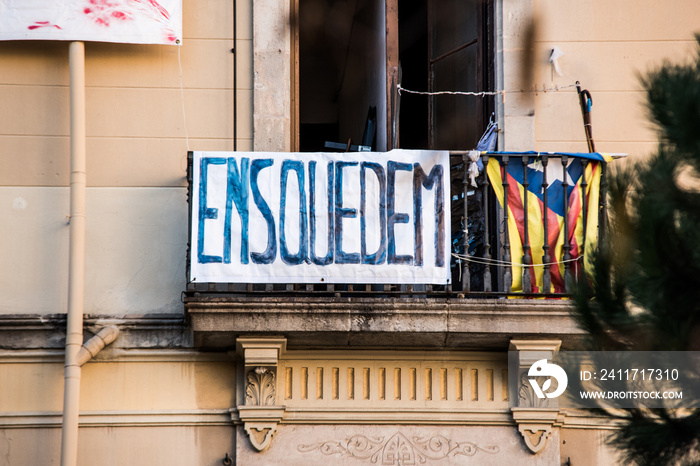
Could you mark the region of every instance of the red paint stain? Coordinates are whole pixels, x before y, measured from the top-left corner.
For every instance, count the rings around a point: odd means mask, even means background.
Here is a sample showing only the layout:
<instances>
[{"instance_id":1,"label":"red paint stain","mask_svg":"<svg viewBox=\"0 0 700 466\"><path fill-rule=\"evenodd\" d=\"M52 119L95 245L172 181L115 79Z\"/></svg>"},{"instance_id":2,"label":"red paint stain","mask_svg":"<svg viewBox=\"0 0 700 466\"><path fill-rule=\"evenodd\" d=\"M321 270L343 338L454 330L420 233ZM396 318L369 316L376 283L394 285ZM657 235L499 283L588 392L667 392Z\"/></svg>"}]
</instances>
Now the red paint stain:
<instances>
[{"instance_id":1,"label":"red paint stain","mask_svg":"<svg viewBox=\"0 0 700 466\"><path fill-rule=\"evenodd\" d=\"M124 0L120 1L108 0L88 0L88 6L83 8L83 14L87 16L95 23L102 26L110 26L110 22L115 20L120 21L129 21L139 17L149 17L154 20L163 23L170 19L170 15L166 9L155 0Z\"/></svg>"},{"instance_id":2,"label":"red paint stain","mask_svg":"<svg viewBox=\"0 0 700 466\"><path fill-rule=\"evenodd\" d=\"M161 33L168 42L177 42L178 39L173 30L169 28L170 15L168 11L155 0L84 0L84 5L81 11L92 22L103 27L109 27L113 23L130 21L140 18L157 22L162 25ZM62 29L61 27L48 21L38 21L28 27L29 31L41 28L51 28Z\"/></svg>"},{"instance_id":3,"label":"red paint stain","mask_svg":"<svg viewBox=\"0 0 700 466\"><path fill-rule=\"evenodd\" d=\"M149 0L150 4L166 19L170 19L170 16L167 10L158 3L157 1L153 0Z\"/></svg>"},{"instance_id":4,"label":"red paint stain","mask_svg":"<svg viewBox=\"0 0 700 466\"><path fill-rule=\"evenodd\" d=\"M83 8L83 13L87 16L96 24L102 26L109 27L112 20L125 21L133 19L131 14L129 12L122 9L123 5L121 3L108 0L89 0L88 2L89 6Z\"/></svg>"},{"instance_id":5,"label":"red paint stain","mask_svg":"<svg viewBox=\"0 0 700 466\"><path fill-rule=\"evenodd\" d=\"M53 24L48 21L38 21L28 27L29 30L33 30L46 27L52 28L61 29L61 27L55 24Z\"/></svg>"}]
</instances>

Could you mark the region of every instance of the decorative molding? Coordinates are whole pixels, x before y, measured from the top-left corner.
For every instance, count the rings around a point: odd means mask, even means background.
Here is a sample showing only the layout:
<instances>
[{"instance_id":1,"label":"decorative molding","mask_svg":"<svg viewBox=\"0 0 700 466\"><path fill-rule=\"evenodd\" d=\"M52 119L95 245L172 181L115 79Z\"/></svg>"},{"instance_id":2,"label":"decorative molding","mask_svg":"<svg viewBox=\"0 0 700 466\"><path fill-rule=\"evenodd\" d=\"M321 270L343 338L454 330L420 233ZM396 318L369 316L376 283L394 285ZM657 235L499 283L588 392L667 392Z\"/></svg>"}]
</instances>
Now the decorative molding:
<instances>
[{"instance_id":1,"label":"decorative molding","mask_svg":"<svg viewBox=\"0 0 700 466\"><path fill-rule=\"evenodd\" d=\"M399 431L389 437L370 437L360 434L356 434L341 441L328 441L306 445L298 445L297 450L302 453L308 453L317 451L326 456L338 456L362 460L368 460L372 463L386 465L422 464L429 460L439 460L450 457L461 456L473 456L480 452L488 454L495 454L499 452L499 446L481 446L471 442L457 442L439 434L422 437L415 436L409 437Z\"/></svg>"},{"instance_id":2,"label":"decorative molding","mask_svg":"<svg viewBox=\"0 0 700 466\"><path fill-rule=\"evenodd\" d=\"M97 357L94 361L101 362L231 362L230 357L225 353L207 352L203 352L187 349L145 349L141 350L137 349L118 349L105 355L104 358ZM104 350L101 354L106 353Z\"/></svg>"},{"instance_id":3,"label":"decorative molding","mask_svg":"<svg viewBox=\"0 0 700 466\"><path fill-rule=\"evenodd\" d=\"M112 348L127 349L141 349L150 348L167 350L173 348L192 348L192 333L183 314L154 313L145 315L85 315L83 321L86 333L96 333L101 328L107 325L116 325L120 331L119 345ZM63 350L65 346L66 314L0 314L0 339L4 350L35 350L39 352L50 350Z\"/></svg>"},{"instance_id":4,"label":"decorative molding","mask_svg":"<svg viewBox=\"0 0 700 466\"><path fill-rule=\"evenodd\" d=\"M332 408L336 411L353 410L407 412L427 410L438 413L447 413L480 410L490 411L499 410L507 411L509 407L508 372L504 355L497 359L481 361L477 359L443 360L428 359L429 353L410 359L363 359L349 360L318 359L311 355L305 360L298 359L281 361L277 373L278 396L289 409L318 408Z\"/></svg>"},{"instance_id":5,"label":"decorative molding","mask_svg":"<svg viewBox=\"0 0 700 466\"><path fill-rule=\"evenodd\" d=\"M513 418L523 439L526 446L531 453L536 454L544 449L554 426L562 426L564 419L564 415L559 413L557 400L548 398L538 399L530 382L529 370L534 363L542 359L551 359L561 346L561 341L556 339L548 340L511 340L508 350L517 352L517 365L515 379L517 394L517 405L511 408ZM547 377L535 377L538 384L543 382ZM508 368L512 371L513 367Z\"/></svg>"},{"instance_id":6,"label":"decorative molding","mask_svg":"<svg viewBox=\"0 0 700 466\"><path fill-rule=\"evenodd\" d=\"M147 362L151 363L166 362L231 362L230 357L225 353L203 352L185 349L181 350L173 349L132 349L106 348L88 363L116 363ZM9 364L56 363L63 364L65 359L65 350L39 349L37 350L0 350L0 364Z\"/></svg>"},{"instance_id":7,"label":"decorative molding","mask_svg":"<svg viewBox=\"0 0 700 466\"><path fill-rule=\"evenodd\" d=\"M236 339L237 350L242 356L246 366L276 366L283 353L286 351L286 339L282 337L250 337L247 336Z\"/></svg>"},{"instance_id":8,"label":"decorative molding","mask_svg":"<svg viewBox=\"0 0 700 466\"><path fill-rule=\"evenodd\" d=\"M552 339L554 340L511 340L509 346L509 351L547 352L551 353L559 350L561 346L561 340Z\"/></svg>"},{"instance_id":9,"label":"decorative molding","mask_svg":"<svg viewBox=\"0 0 700 466\"><path fill-rule=\"evenodd\" d=\"M538 424L536 425L519 425L518 428L529 450L535 454L542 450L546 444L546 441L551 432L551 426L544 424Z\"/></svg>"},{"instance_id":10,"label":"decorative molding","mask_svg":"<svg viewBox=\"0 0 700 466\"><path fill-rule=\"evenodd\" d=\"M536 454L543 450L554 426L559 427L563 424L564 419L564 415L559 413L558 409L536 408L511 408L513 418L518 426L518 430L522 436L526 445L532 454Z\"/></svg>"},{"instance_id":11,"label":"decorative molding","mask_svg":"<svg viewBox=\"0 0 700 466\"><path fill-rule=\"evenodd\" d=\"M43 364L48 363L64 364L65 360L65 350L55 350L47 349L45 350L0 350L0 364L26 364L39 363Z\"/></svg>"},{"instance_id":12,"label":"decorative molding","mask_svg":"<svg viewBox=\"0 0 700 466\"><path fill-rule=\"evenodd\" d=\"M351 351L343 350L287 350L280 359L281 363L293 364L298 361L306 362L315 360L327 362L332 361L384 361L426 361L483 362L506 363L508 356L507 352L480 351L463 351L459 350L429 351L403 350L399 351L393 350L384 350L352 349Z\"/></svg>"},{"instance_id":13,"label":"decorative molding","mask_svg":"<svg viewBox=\"0 0 700 466\"><path fill-rule=\"evenodd\" d=\"M541 399L537 397L532 387L528 381L529 377L527 373L523 372L520 378L518 390L518 407L539 408L550 408L550 398L545 398ZM541 382L548 377L535 377L538 383L542 386Z\"/></svg>"},{"instance_id":14,"label":"decorative molding","mask_svg":"<svg viewBox=\"0 0 700 466\"><path fill-rule=\"evenodd\" d=\"M364 424L373 425L396 424L405 425L514 426L513 417L510 411L502 410L485 412L481 410L450 412L435 410L367 410L301 409L286 408L284 412L284 424ZM93 427L110 426L186 426L209 425L223 426L243 423L236 408L231 410L177 410L121 411L83 411L80 415L80 425ZM18 428L61 427L61 411L22 411L24 412L0 413L0 428ZM573 429L615 430L620 427L620 422L612 422L607 418L574 411L568 411L564 413L560 412L555 425L562 423L562 428Z\"/></svg>"},{"instance_id":15,"label":"decorative molding","mask_svg":"<svg viewBox=\"0 0 700 466\"><path fill-rule=\"evenodd\" d=\"M270 445L273 434L277 431L277 423L271 422L263 424L256 423L258 424L248 422L244 428L249 437L251 443L257 451L262 451Z\"/></svg>"},{"instance_id":16,"label":"decorative molding","mask_svg":"<svg viewBox=\"0 0 700 466\"><path fill-rule=\"evenodd\" d=\"M213 295L208 297L205 292L196 297L185 297L185 308L192 313L210 312L214 314L225 314L237 311L266 311L270 313L288 312L298 314L302 311L327 311L334 314L346 314L350 311L362 311L366 314L383 314L387 312L413 311L431 313L443 313L453 310L474 315L492 315L496 313L511 312L517 315L539 314L545 316L552 312L570 315L574 304L569 301L504 300L499 298L453 299L446 302L444 298L399 298L388 300L361 297L343 298L333 298L317 296L295 297L287 297L283 300L261 293L255 296L241 296L227 300ZM213 321L207 323L213 326Z\"/></svg>"},{"instance_id":17,"label":"decorative molding","mask_svg":"<svg viewBox=\"0 0 700 466\"><path fill-rule=\"evenodd\" d=\"M231 420L235 422L240 420L252 446L258 451L263 451L269 446L280 422L284 416L285 406L276 406L277 398L276 386L277 380L277 367L280 357L286 348L286 340L281 337L274 337L266 338L245 336L237 339L237 350L243 359L246 384L244 389L245 405L238 406L237 410L231 409Z\"/></svg>"},{"instance_id":18,"label":"decorative molding","mask_svg":"<svg viewBox=\"0 0 700 466\"><path fill-rule=\"evenodd\" d=\"M282 419L285 408L281 406L239 406L237 410L231 410L231 419L235 421L235 414L243 423L245 432L246 432L253 447L258 451L262 451L269 446L279 423Z\"/></svg>"},{"instance_id":19,"label":"decorative molding","mask_svg":"<svg viewBox=\"0 0 700 466\"><path fill-rule=\"evenodd\" d=\"M612 420L606 416L592 415L589 411L585 411L562 409L564 410L560 410L560 417L563 421L562 428L571 429L616 430L623 426L624 422L616 419Z\"/></svg>"},{"instance_id":20,"label":"decorative molding","mask_svg":"<svg viewBox=\"0 0 700 466\"><path fill-rule=\"evenodd\" d=\"M332 408L294 408L287 406L285 411L284 424L330 424L407 425L496 426L515 426L510 409L488 410L479 409L467 410L459 410L434 408L414 409L400 408L388 406L384 408L351 408L343 407L338 409Z\"/></svg>"},{"instance_id":21,"label":"decorative molding","mask_svg":"<svg viewBox=\"0 0 700 466\"><path fill-rule=\"evenodd\" d=\"M160 411L96 411L80 412L80 426L91 427L114 427L189 426L230 426L230 416L228 410L193 410L171 411L158 410ZM0 428L60 428L62 424L62 412L44 412L32 412L0 413Z\"/></svg>"},{"instance_id":22,"label":"decorative molding","mask_svg":"<svg viewBox=\"0 0 700 466\"><path fill-rule=\"evenodd\" d=\"M263 367L256 367L255 369L248 372L247 376L246 397L246 405L261 406L274 406L276 402L276 378L275 374L271 369Z\"/></svg>"}]
</instances>

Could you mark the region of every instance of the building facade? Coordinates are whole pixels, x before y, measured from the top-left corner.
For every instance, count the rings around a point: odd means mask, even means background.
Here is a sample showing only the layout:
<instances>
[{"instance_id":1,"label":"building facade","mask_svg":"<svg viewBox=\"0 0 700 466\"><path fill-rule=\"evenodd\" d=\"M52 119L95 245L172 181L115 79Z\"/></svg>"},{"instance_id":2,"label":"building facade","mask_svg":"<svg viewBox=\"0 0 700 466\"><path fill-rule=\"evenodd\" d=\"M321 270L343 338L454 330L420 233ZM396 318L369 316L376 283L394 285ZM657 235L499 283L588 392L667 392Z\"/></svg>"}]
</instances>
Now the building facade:
<instances>
[{"instance_id":1,"label":"building facade","mask_svg":"<svg viewBox=\"0 0 700 466\"><path fill-rule=\"evenodd\" d=\"M591 91L595 149L640 159L655 149L657 138L647 119L638 75L666 60L681 60L693 54L700 6L692 0L664 4L651 1L496 0L484 2L412 2L356 0L228 1L183 0L183 38L181 46L85 43L86 147L85 281L83 307L85 341L109 325L119 329L116 338L81 368L78 464L130 465L309 464L616 464L616 454L603 443L613 426L587 413L540 406L536 409L516 408L507 381L508 350L541 355L578 347L582 337L566 300L505 299L456 289L438 298L419 288L353 295L347 287L312 289L300 284L224 288L188 283L188 151L316 151L326 140L346 145L366 143L379 153L394 148L472 150L491 117L499 122L499 150L587 152L576 83ZM0 259L0 465L59 464L63 407L71 210L69 43L57 41L4 41L0 43L0 94L4 109L0 117ZM426 97L408 91L494 91L495 95ZM363 138L370 120L374 137ZM554 49L564 53L552 63Z\"/></svg>"}]
</instances>

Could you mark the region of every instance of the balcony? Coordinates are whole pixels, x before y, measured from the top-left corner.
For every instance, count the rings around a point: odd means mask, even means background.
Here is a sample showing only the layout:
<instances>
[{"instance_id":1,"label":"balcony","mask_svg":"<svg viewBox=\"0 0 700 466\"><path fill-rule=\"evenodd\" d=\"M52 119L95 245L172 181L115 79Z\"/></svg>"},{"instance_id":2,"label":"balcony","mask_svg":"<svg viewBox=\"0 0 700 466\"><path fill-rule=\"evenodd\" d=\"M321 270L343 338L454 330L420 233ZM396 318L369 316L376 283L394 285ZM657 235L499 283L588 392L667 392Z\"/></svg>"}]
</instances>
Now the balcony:
<instances>
[{"instance_id":1,"label":"balcony","mask_svg":"<svg viewBox=\"0 0 700 466\"><path fill-rule=\"evenodd\" d=\"M451 221L449 279L447 284L413 283L332 283L202 283L189 281L185 294L185 304L195 332L195 342L201 346L224 346L232 344L234 336L243 333L284 333L293 346L339 346L501 347L514 337L561 337L566 334L574 345L581 333L569 315L569 302L565 299L534 300L528 298L568 298L572 283L586 273L588 254L605 234L605 170L610 158L599 154L474 152L454 152L449 153ZM190 163L190 187L192 183L192 167Z\"/></svg>"}]
</instances>

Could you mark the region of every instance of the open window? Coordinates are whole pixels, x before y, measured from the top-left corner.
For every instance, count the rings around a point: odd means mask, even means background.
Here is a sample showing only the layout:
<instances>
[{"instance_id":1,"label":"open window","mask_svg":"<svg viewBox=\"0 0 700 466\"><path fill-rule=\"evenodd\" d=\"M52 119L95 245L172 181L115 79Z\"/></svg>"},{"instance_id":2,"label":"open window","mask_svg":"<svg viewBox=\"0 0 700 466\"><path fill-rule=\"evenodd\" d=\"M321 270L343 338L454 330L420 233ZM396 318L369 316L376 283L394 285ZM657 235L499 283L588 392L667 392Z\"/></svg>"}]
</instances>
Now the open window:
<instances>
[{"instance_id":1,"label":"open window","mask_svg":"<svg viewBox=\"0 0 700 466\"><path fill-rule=\"evenodd\" d=\"M299 94L300 148L303 152L324 150L324 142L329 141L346 144L350 139L356 146L363 138L370 108L375 107L377 115L386 115L386 28L384 3L373 0L299 0ZM387 150L385 118L376 118L376 134L371 137L374 150Z\"/></svg>"},{"instance_id":2,"label":"open window","mask_svg":"<svg viewBox=\"0 0 700 466\"><path fill-rule=\"evenodd\" d=\"M492 0L297 0L298 36L296 46L298 61L296 72L298 88L295 100L299 126L299 151L323 151L325 142L358 145L367 140L367 130L372 108L376 109L376 121L370 138L372 150L383 151L396 147L434 149L469 149L474 147L493 109L493 98L453 95L427 96L395 92L399 81L405 89L420 91L470 91L493 90Z\"/></svg>"}]
</instances>

